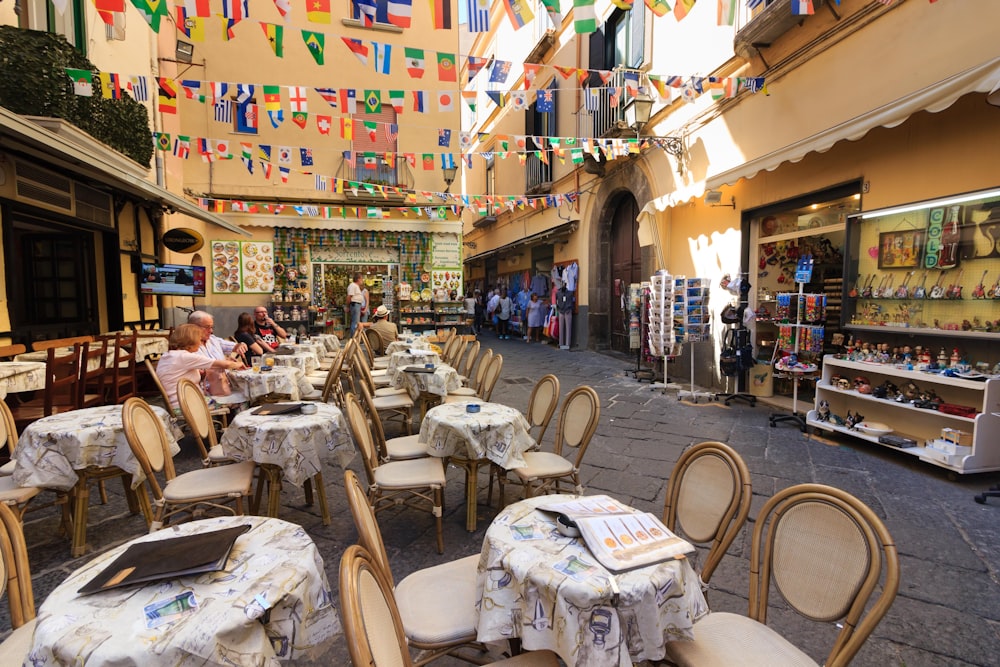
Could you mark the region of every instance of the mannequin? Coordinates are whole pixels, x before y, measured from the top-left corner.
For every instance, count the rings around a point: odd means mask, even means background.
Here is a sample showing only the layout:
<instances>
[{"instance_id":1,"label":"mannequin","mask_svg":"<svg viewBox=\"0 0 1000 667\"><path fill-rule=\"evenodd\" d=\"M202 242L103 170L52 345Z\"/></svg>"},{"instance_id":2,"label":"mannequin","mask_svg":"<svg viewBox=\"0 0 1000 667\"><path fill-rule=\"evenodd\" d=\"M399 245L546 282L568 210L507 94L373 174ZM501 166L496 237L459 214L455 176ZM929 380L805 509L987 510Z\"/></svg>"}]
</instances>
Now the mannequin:
<instances>
[{"instance_id":1,"label":"mannequin","mask_svg":"<svg viewBox=\"0 0 1000 667\"><path fill-rule=\"evenodd\" d=\"M573 311L575 304L575 293L568 290L564 283L558 291L556 297L556 308L558 313L559 343L559 348L563 350L569 350L571 345Z\"/></svg>"}]
</instances>

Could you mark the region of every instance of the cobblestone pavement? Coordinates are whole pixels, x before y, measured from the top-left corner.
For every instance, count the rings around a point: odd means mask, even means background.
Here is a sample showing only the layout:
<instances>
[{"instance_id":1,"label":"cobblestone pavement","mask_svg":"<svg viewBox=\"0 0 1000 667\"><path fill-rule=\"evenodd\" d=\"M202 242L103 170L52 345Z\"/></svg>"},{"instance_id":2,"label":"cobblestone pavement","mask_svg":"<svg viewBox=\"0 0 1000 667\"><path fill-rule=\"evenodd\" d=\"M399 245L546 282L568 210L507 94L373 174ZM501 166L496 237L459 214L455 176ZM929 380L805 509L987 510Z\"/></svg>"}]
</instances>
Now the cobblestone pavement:
<instances>
[{"instance_id":1,"label":"cobblestone pavement","mask_svg":"<svg viewBox=\"0 0 1000 667\"><path fill-rule=\"evenodd\" d=\"M947 472L904 454L851 439L833 441L805 436L791 425L768 426L769 407L701 401L697 406L678 401L673 390L638 382L623 371L634 366L634 359L585 351L561 351L550 345L497 340L487 333L482 342L504 356L504 368L492 399L525 410L533 383L547 372L559 376L563 396L579 384L593 385L602 399L601 423L586 455L582 477L589 493L608 493L643 510L661 513L666 479L683 449L704 439L728 442L744 457L752 473L754 496L750 522L711 580L710 601L714 610L747 613L749 542L753 519L767 498L781 488L803 482L825 483L847 490L868 504L885 522L898 545L901 561L901 587L896 601L853 664L866 665L1000 665L1000 499L984 506L973 503L973 495L1000 481L1000 473L950 478ZM444 556L436 554L432 516L409 509L379 517L396 580L417 569L478 552L489 520L498 510L485 506L485 473L481 479L479 530L471 534L465 531L462 471L451 469L446 496ZM57 534L57 520L52 509L29 513L25 524L37 606L66 575L98 553L144 532L142 518L127 514L120 484L109 484L110 503L92 506L88 555L71 560L68 542ZM336 590L340 554L357 537L345 501L342 470L328 465L324 475L334 518L331 526L321 524L317 507L304 507L302 490L286 485L280 517L304 525L324 555L329 581ZM822 663L836 629L818 630L774 600L768 623ZM342 638L323 660L330 665L350 664ZM189 446L177 460L181 471L199 465ZM0 627L10 627L4 605ZM550 448L555 419L544 444ZM349 466L363 475L359 459ZM463 664L447 658L436 664Z\"/></svg>"}]
</instances>

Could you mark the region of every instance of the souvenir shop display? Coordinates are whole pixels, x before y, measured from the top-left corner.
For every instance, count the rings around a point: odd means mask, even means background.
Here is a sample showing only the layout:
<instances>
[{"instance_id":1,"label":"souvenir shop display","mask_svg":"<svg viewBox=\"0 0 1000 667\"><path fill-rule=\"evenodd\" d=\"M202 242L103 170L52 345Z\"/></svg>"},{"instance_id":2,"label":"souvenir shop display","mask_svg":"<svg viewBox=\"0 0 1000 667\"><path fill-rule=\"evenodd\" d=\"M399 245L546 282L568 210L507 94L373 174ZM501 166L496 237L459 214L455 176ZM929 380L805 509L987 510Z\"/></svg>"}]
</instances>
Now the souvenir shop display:
<instances>
[{"instance_id":1,"label":"souvenir shop display","mask_svg":"<svg viewBox=\"0 0 1000 667\"><path fill-rule=\"evenodd\" d=\"M695 374L694 343L707 340L711 333L711 319L708 307L710 289L710 280L705 278L688 278L684 276L676 276L673 280L673 316L674 340L678 343L692 343L689 348L690 368L690 385L688 390L680 390L677 395L678 401L686 398L696 403L699 398L715 399L715 393L695 390L694 378Z\"/></svg>"},{"instance_id":2,"label":"souvenir shop display","mask_svg":"<svg viewBox=\"0 0 1000 667\"><path fill-rule=\"evenodd\" d=\"M727 391L715 394L717 399L722 399L727 407L734 400L746 401L753 408L756 403L756 396L740 391L748 385L746 374L756 365L750 331L746 325L745 316L753 317L752 311L748 311L748 297L751 286L746 274L741 272L735 280L727 273L720 281L720 286L737 297L736 303L727 304L720 313L719 317L725 328L720 359L720 370L726 378ZM736 382L736 391L729 391L729 382Z\"/></svg>"},{"instance_id":3,"label":"souvenir shop display","mask_svg":"<svg viewBox=\"0 0 1000 667\"><path fill-rule=\"evenodd\" d=\"M663 358L664 382L667 383L666 372L668 359L677 355L679 346L675 335L673 310L674 298L673 277L662 269L650 278L646 307L647 311L647 327L646 331L649 354L654 357Z\"/></svg>"}]
</instances>

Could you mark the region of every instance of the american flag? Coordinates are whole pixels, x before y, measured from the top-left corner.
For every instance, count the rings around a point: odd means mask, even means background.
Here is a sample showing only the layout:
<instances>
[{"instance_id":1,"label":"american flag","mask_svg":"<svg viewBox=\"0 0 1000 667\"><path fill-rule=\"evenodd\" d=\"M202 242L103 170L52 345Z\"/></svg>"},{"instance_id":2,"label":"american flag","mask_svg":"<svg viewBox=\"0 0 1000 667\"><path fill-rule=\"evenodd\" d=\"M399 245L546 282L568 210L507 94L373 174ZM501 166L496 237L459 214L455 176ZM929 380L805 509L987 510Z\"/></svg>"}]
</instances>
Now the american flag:
<instances>
[{"instance_id":1,"label":"american flag","mask_svg":"<svg viewBox=\"0 0 1000 667\"><path fill-rule=\"evenodd\" d=\"M390 144L396 142L398 135L398 125L391 123L383 123L385 138Z\"/></svg>"},{"instance_id":2,"label":"american flag","mask_svg":"<svg viewBox=\"0 0 1000 667\"><path fill-rule=\"evenodd\" d=\"M609 106L612 108L616 108L619 106L621 95L621 87L613 87L609 89Z\"/></svg>"}]
</instances>

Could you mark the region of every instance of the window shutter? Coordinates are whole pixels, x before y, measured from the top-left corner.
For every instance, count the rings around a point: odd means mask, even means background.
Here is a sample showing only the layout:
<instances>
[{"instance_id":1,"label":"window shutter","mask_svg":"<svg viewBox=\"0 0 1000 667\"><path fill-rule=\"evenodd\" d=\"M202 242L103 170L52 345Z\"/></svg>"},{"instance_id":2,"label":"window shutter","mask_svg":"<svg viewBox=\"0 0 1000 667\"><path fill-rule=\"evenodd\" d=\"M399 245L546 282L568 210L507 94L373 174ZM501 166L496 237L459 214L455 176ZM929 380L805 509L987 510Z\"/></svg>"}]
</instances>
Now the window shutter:
<instances>
[{"instance_id":1,"label":"window shutter","mask_svg":"<svg viewBox=\"0 0 1000 667\"><path fill-rule=\"evenodd\" d=\"M645 13L646 9L644 6L636 4L629 13L630 27L630 50L628 66L632 68L638 68L643 64L644 60Z\"/></svg>"},{"instance_id":2,"label":"window shutter","mask_svg":"<svg viewBox=\"0 0 1000 667\"><path fill-rule=\"evenodd\" d=\"M556 122L559 105L559 96L554 94L553 97L553 112L546 114L545 123L545 129L547 133L547 136L558 136L556 129ZM558 81L554 77L550 84L549 88L553 90L558 90Z\"/></svg>"},{"instance_id":3,"label":"window shutter","mask_svg":"<svg viewBox=\"0 0 1000 667\"><path fill-rule=\"evenodd\" d=\"M605 56L604 30L602 26L589 35L589 69L594 70L606 70ZM599 77L595 74L590 74L589 86L598 86L602 85Z\"/></svg>"},{"instance_id":4,"label":"window shutter","mask_svg":"<svg viewBox=\"0 0 1000 667\"><path fill-rule=\"evenodd\" d=\"M356 152L396 152L397 142L388 140L385 133L385 123L396 124L396 113L387 100L383 100L380 113L375 114L369 113L358 113L351 115L354 123L352 148ZM378 123L374 141L370 138L368 130L362 125L365 121Z\"/></svg>"}]
</instances>

